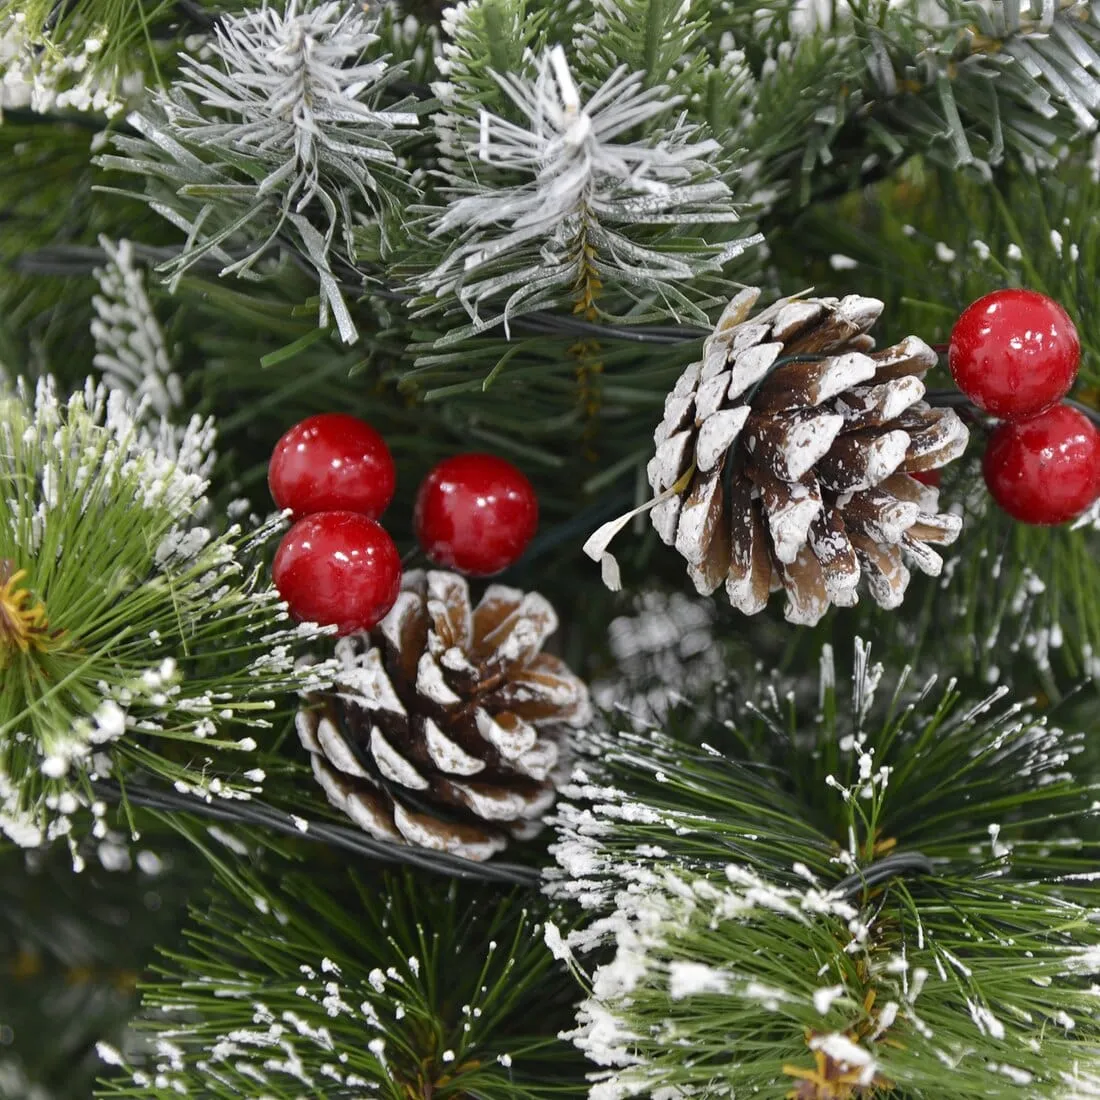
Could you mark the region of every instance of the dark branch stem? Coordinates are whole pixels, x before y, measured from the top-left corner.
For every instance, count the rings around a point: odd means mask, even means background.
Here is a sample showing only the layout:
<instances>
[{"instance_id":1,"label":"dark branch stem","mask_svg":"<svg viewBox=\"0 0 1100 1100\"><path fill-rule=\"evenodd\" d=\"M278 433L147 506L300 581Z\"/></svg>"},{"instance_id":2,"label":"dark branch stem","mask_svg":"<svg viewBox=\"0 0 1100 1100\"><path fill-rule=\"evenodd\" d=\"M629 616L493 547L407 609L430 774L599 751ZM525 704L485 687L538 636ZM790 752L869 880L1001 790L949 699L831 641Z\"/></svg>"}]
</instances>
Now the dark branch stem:
<instances>
[{"instance_id":1,"label":"dark branch stem","mask_svg":"<svg viewBox=\"0 0 1100 1100\"><path fill-rule=\"evenodd\" d=\"M48 126L67 127L89 131L100 134L109 124L113 132L132 132L130 127L120 121L107 124L101 116L76 112L49 112L45 113L26 108L4 108L3 119L5 124L32 126Z\"/></svg>"},{"instance_id":2,"label":"dark branch stem","mask_svg":"<svg viewBox=\"0 0 1100 1100\"><path fill-rule=\"evenodd\" d=\"M303 829L294 815L257 801L220 800L208 803L193 796L181 795L173 791L130 785L123 789L114 782L102 781L92 785L96 795L111 803L120 804L124 799L135 806L172 813L183 813L238 825L252 827L325 844L387 863L409 865L459 878L526 886L536 885L541 877L536 869L504 862L478 863L455 856L415 847L382 842L371 838L359 830L319 821L309 821Z\"/></svg>"},{"instance_id":3,"label":"dark branch stem","mask_svg":"<svg viewBox=\"0 0 1100 1100\"><path fill-rule=\"evenodd\" d=\"M934 873L934 866L931 860L920 852L896 852L848 876L832 887L830 892L838 894L843 898L850 899L857 896L864 890L878 885L895 877L909 875L926 875Z\"/></svg>"},{"instance_id":4,"label":"dark branch stem","mask_svg":"<svg viewBox=\"0 0 1100 1100\"><path fill-rule=\"evenodd\" d=\"M195 0L176 0L175 6L180 15L189 23L204 30L210 30L215 26L218 20L216 16L210 13Z\"/></svg>"},{"instance_id":5,"label":"dark branch stem","mask_svg":"<svg viewBox=\"0 0 1100 1100\"><path fill-rule=\"evenodd\" d=\"M637 326L600 324L549 311L535 311L512 320L514 329L540 334L557 334L569 336L594 336L602 339L666 345L684 344L703 339L711 330L688 326L667 325ZM100 247L66 245L44 248L16 258L11 266L20 273L64 275L89 272L106 261L106 255ZM170 261L179 253L175 248L134 245L138 256L158 264ZM308 275L314 272L291 242L284 241L289 258ZM408 297L399 292L371 286L368 293L395 302L408 302ZM357 296L363 292L362 285L343 279L340 284L350 295ZM221 264L212 260L200 266L213 273ZM238 253L230 249L230 255L236 258ZM238 254L247 256L247 249Z\"/></svg>"}]
</instances>

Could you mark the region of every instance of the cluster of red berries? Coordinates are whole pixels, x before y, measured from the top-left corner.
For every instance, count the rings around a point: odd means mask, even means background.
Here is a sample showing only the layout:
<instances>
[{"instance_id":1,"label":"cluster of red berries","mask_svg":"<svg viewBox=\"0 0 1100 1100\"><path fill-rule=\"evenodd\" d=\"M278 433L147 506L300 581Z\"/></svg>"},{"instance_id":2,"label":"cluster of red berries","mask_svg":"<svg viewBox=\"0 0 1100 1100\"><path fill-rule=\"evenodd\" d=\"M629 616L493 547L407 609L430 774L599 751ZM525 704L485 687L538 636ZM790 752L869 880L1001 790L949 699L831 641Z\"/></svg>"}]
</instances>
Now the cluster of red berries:
<instances>
[{"instance_id":1,"label":"cluster of red berries","mask_svg":"<svg viewBox=\"0 0 1100 1100\"><path fill-rule=\"evenodd\" d=\"M1029 524L1056 525L1078 517L1100 497L1100 432L1086 415L1062 401L1077 376L1081 346L1075 326L1063 308L1047 296L1025 289L1004 289L978 299L961 314L951 334L947 362L957 385L975 405L1003 421L990 435L983 460L983 474L990 493L1000 507L1012 517Z\"/></svg>"},{"instance_id":2,"label":"cluster of red berries","mask_svg":"<svg viewBox=\"0 0 1100 1100\"><path fill-rule=\"evenodd\" d=\"M382 436L365 422L347 414L329 413L310 417L291 428L276 444L269 466L269 486L277 507L292 511L295 522L278 547L273 566L274 584L297 619L338 627L340 634L374 627L394 605L401 588L402 560L391 537L378 521L394 495L396 480L394 461ZM442 461L431 470L419 488L415 509L415 531L421 547L433 562L473 576L491 576L519 559L538 526L538 505L534 489L520 470L504 459L484 454L463 454Z\"/></svg>"}]
</instances>

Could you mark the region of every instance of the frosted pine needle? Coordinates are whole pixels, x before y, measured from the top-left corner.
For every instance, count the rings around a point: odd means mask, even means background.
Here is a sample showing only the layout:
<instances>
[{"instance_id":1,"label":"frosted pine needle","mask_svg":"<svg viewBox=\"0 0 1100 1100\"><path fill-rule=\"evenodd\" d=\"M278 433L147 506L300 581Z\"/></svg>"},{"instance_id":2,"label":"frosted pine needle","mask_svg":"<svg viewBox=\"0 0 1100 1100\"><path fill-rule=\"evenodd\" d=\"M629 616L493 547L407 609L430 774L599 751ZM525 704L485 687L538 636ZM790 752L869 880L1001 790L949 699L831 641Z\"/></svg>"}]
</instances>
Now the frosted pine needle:
<instances>
[{"instance_id":1,"label":"frosted pine needle","mask_svg":"<svg viewBox=\"0 0 1100 1100\"><path fill-rule=\"evenodd\" d=\"M48 379L32 388L20 379L14 397L0 397L0 485L8 486L7 507L0 528L0 833L26 847L64 836L75 846L74 813L89 804L92 781L108 777L154 777L200 799L252 797L264 773L241 766L240 757L258 745L241 727L266 727L277 696L326 686L327 665L296 668L296 642L305 631L288 623L284 604L248 560L254 545L275 533L273 524L248 535L234 526L220 535L201 523L215 436L212 423L195 417L185 429L147 416L144 403L94 382L65 399ZM162 751L160 738L191 744L189 752ZM240 639L225 649L228 633Z\"/></svg>"},{"instance_id":2,"label":"frosted pine needle","mask_svg":"<svg viewBox=\"0 0 1100 1100\"><path fill-rule=\"evenodd\" d=\"M671 709L661 724L681 735L595 732L558 808L557 868L546 874L550 894L592 911L593 920L563 937L554 954L571 960L587 990L571 1037L593 1065L591 1098L618 1100L628 1096L761 1095L840 1100L891 1092L948 1100L998 1096L1069 1096L1078 1082L1082 1052L1098 1042L1094 982L1100 967L1100 903L1091 820L1097 810L1086 772L1074 777L1084 740L991 695L967 705L952 684L940 693L907 668L889 677L857 640L849 684L839 677L832 650L823 651L818 699L775 676L754 693L735 682L707 694L707 710Z\"/></svg>"},{"instance_id":3,"label":"frosted pine needle","mask_svg":"<svg viewBox=\"0 0 1100 1100\"><path fill-rule=\"evenodd\" d=\"M183 396L179 378L172 371L162 332L147 295L142 269L135 265L132 244L124 239L114 243L101 236L100 243L108 256L108 264L94 272L101 292L91 300L97 316L91 323L91 331L98 350L92 362L101 370L108 385L141 400L145 398L158 415L168 417L182 404Z\"/></svg>"},{"instance_id":4,"label":"frosted pine needle","mask_svg":"<svg viewBox=\"0 0 1100 1100\"><path fill-rule=\"evenodd\" d=\"M394 166L397 158L389 139L394 131L418 124L414 113L376 108L377 93L393 74L383 58L364 61L364 54L378 41L377 22L353 6L329 2L312 7L290 0L283 14L267 6L219 21L213 46L216 65L186 57L179 86L212 110L184 123L190 138L202 146L237 147L265 155L275 169L260 185L260 193L285 187L285 200L301 212L322 189L324 175L353 187L368 204L374 183L368 171L374 164ZM213 112L223 112L230 117L222 122Z\"/></svg>"},{"instance_id":5,"label":"frosted pine needle","mask_svg":"<svg viewBox=\"0 0 1100 1100\"><path fill-rule=\"evenodd\" d=\"M664 245L653 230L738 221L731 194L715 164L719 146L681 118L666 119L660 139L624 140L625 135L669 113L682 101L663 86L644 88L642 74L619 69L586 98L577 85L562 47L556 46L542 55L534 78L510 73L495 77L524 122L520 125L483 109L475 133L465 120L445 114L435 121L442 132L466 133L461 149L472 160L469 168L455 160L446 176L456 196L435 221L434 237L456 236L456 243L444 261L420 283L423 292L440 297L455 292L479 328L496 322L480 317L479 308L506 294L501 317L506 327L511 316L549 303L566 288L613 280L633 286L637 294L655 292L680 301L671 284L715 271L750 243L743 240L694 252ZM473 162L499 170L499 187L485 182L484 169Z\"/></svg>"},{"instance_id":6,"label":"frosted pine needle","mask_svg":"<svg viewBox=\"0 0 1100 1100\"><path fill-rule=\"evenodd\" d=\"M350 264L354 257L353 229L360 218L377 219L385 236L383 213L405 181L394 148L419 122L414 112L379 104L383 91L403 71L384 56L367 57L379 41L378 19L353 6L333 2L310 5L290 0L283 12L269 6L219 19L208 61L186 55L170 95L158 97L151 111L130 118L145 140L120 137L114 143L126 156L100 158L105 167L140 173L161 182L146 199L154 209L188 233L187 246L169 268L177 277L207 254L223 261L222 274L257 275L253 269L285 232L315 268L321 290L321 324L332 316L345 342L354 342L357 332L332 269L334 251Z\"/></svg>"}]
</instances>

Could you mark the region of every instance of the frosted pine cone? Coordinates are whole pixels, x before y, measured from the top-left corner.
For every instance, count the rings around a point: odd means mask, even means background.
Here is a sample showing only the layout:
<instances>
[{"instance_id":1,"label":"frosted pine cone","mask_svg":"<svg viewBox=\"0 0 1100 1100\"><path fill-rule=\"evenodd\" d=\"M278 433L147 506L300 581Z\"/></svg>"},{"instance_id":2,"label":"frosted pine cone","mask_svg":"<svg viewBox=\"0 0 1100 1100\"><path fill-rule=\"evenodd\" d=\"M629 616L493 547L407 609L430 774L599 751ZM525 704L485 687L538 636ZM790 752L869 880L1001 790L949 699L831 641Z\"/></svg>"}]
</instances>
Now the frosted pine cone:
<instances>
[{"instance_id":1,"label":"frosted pine cone","mask_svg":"<svg viewBox=\"0 0 1100 1100\"><path fill-rule=\"evenodd\" d=\"M707 595L724 583L732 605L749 615L763 610L771 592L782 588L787 594L786 618L794 623L815 624L831 605L854 605L861 578L878 604L891 609L901 603L910 577L906 561L929 575L939 575L943 561L930 545L953 543L962 526L959 516L937 512L939 492L908 475L944 465L962 454L969 436L955 412L926 405L921 375L937 363L937 355L916 336L876 353L869 333L884 303L865 297L783 299L748 320L760 291L750 287L733 298L704 347L703 359L686 370L666 400L664 418L655 433L656 453L647 470L655 495L667 494L650 513L656 531L686 558L697 590Z\"/></svg>"},{"instance_id":2,"label":"frosted pine cone","mask_svg":"<svg viewBox=\"0 0 1100 1100\"><path fill-rule=\"evenodd\" d=\"M337 641L336 654L342 667L334 691L299 711L297 727L303 745L310 751L314 772L330 801L376 838L454 853L480 861L504 847L508 838L532 835L555 796L555 778L562 764L568 729L583 726L591 716L588 689L562 662L540 650L559 623L553 608L542 596L498 585L490 586L476 607L472 607L466 580L452 572L407 573L396 604L374 631L350 635Z\"/></svg>"}]
</instances>

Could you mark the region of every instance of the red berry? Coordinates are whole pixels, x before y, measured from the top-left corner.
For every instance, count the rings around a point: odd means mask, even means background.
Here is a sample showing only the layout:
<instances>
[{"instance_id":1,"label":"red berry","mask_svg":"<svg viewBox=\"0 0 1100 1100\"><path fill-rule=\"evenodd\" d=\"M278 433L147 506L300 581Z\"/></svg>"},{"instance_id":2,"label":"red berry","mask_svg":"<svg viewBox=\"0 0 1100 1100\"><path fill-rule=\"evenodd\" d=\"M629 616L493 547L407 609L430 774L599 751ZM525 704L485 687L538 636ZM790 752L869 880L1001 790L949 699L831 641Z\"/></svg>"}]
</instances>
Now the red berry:
<instances>
[{"instance_id":1,"label":"red berry","mask_svg":"<svg viewBox=\"0 0 1100 1100\"><path fill-rule=\"evenodd\" d=\"M384 511L394 495L396 477L392 457L381 435L366 423L352 416L340 413L327 413L309 417L288 430L276 444L269 465L269 485L273 499L280 509L290 508L296 517L332 510L350 510L376 520Z\"/></svg>"},{"instance_id":2,"label":"red berry","mask_svg":"<svg viewBox=\"0 0 1100 1100\"><path fill-rule=\"evenodd\" d=\"M375 521L351 511L327 511L305 517L294 524L281 541L273 563L274 584L296 618L305 621L338 626L340 634L374 627L392 607L399 593L402 573L400 556L389 534Z\"/></svg>"},{"instance_id":3,"label":"red berry","mask_svg":"<svg viewBox=\"0 0 1100 1100\"><path fill-rule=\"evenodd\" d=\"M1001 424L990 436L983 461L983 473L992 496L1005 512L1024 523L1046 525L1061 524L1081 514L1100 496L1100 432L1085 415L1070 406L1058 405L1031 419Z\"/></svg>"},{"instance_id":4,"label":"red berry","mask_svg":"<svg viewBox=\"0 0 1100 1100\"><path fill-rule=\"evenodd\" d=\"M1021 419L1034 415L1057 403L1069 391L1077 372L1080 355L1079 337L1071 318L1060 305L1045 295L1025 289L1005 289L988 294L968 306L958 319L951 334L948 357L949 366L957 385L975 405L1000 418Z\"/></svg>"},{"instance_id":5,"label":"red berry","mask_svg":"<svg viewBox=\"0 0 1100 1100\"><path fill-rule=\"evenodd\" d=\"M931 487L939 487L942 480L942 473L939 468L929 469L929 470L914 472L910 474L911 477L920 482Z\"/></svg>"},{"instance_id":6,"label":"red berry","mask_svg":"<svg viewBox=\"0 0 1100 1100\"><path fill-rule=\"evenodd\" d=\"M464 454L440 462L427 476L419 489L415 510L416 534L422 548L433 561L473 576L489 576L504 570L519 558L536 531L538 522L538 501L531 483L517 467L501 458L485 454Z\"/></svg>"}]
</instances>

